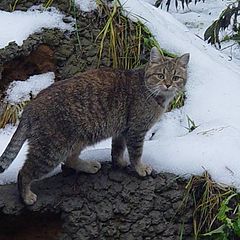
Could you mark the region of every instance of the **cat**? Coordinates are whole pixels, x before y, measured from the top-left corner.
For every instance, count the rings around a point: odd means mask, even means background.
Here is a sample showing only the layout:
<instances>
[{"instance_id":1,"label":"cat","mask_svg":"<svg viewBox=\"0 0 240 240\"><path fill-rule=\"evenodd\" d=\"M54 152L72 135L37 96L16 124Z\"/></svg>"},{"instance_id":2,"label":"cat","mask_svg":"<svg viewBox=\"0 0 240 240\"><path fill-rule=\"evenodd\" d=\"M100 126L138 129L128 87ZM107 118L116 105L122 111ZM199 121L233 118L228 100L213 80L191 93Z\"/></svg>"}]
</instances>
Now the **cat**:
<instances>
[{"instance_id":1,"label":"cat","mask_svg":"<svg viewBox=\"0 0 240 240\"><path fill-rule=\"evenodd\" d=\"M104 139L112 137L112 148L111 153L113 165L119 167L124 167L129 164L123 158L124 149L127 147L131 164L139 176L146 176L151 174L152 170L151 166L144 164L141 160L144 138L147 132L159 119L176 93L184 88L187 78L187 67L189 60L189 53L177 58L163 57L155 46L150 51L150 59L145 68L126 70L103 68L91 70L81 73L69 79L56 82L49 87L41 91L25 108L17 129L0 159L0 172L4 171L16 157L23 144L27 139L29 147L27 158L18 175L18 187L21 198L26 205L33 205L37 199L37 195L31 191L31 183L41 178L63 162L69 167L79 171L90 173L95 173L102 167L98 161L84 161L79 158L80 152L87 146L92 145Z\"/></svg>"}]
</instances>

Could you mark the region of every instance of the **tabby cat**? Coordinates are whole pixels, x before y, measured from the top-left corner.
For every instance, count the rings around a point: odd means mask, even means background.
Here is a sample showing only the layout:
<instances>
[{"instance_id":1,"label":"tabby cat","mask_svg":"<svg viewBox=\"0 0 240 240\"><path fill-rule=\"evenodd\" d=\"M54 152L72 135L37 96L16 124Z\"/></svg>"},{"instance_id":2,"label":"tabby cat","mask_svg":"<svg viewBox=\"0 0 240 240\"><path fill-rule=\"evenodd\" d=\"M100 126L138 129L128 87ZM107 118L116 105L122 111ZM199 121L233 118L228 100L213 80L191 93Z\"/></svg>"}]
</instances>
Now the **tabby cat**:
<instances>
[{"instance_id":1,"label":"tabby cat","mask_svg":"<svg viewBox=\"0 0 240 240\"><path fill-rule=\"evenodd\" d=\"M189 61L189 53L174 59L161 56L158 50L155 46L151 51L149 62L145 69L125 70L119 70L108 68L102 68L81 73L69 79L57 82L39 93L37 97L28 104L23 113L18 127L6 149L0 158L0 172L4 171L16 157L24 142L28 141L29 149L26 160L18 175L18 188L23 201L27 206L36 203L37 197L31 190L31 183L41 178L63 162L68 166L79 171L90 173L95 173L102 167L98 161L84 161L79 158L80 152L87 146L92 145L104 139L112 137L112 161L115 166L124 167L128 164L123 158L124 151L127 146L131 164L139 175L144 176L151 174L152 168L141 162L141 158L145 134L160 117L178 91L183 90L187 76L187 65Z\"/></svg>"}]
</instances>

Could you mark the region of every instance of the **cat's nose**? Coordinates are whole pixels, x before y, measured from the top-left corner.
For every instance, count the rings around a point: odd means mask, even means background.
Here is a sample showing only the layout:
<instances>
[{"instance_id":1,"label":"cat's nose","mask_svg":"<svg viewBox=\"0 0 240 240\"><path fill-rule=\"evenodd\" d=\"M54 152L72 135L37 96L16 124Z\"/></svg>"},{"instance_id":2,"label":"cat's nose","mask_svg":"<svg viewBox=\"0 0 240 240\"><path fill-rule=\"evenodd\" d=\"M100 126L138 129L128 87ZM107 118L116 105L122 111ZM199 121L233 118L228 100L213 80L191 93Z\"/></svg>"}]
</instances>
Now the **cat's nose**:
<instances>
[{"instance_id":1,"label":"cat's nose","mask_svg":"<svg viewBox=\"0 0 240 240\"><path fill-rule=\"evenodd\" d=\"M165 85L168 89L169 88L171 87L171 83L165 83Z\"/></svg>"}]
</instances>

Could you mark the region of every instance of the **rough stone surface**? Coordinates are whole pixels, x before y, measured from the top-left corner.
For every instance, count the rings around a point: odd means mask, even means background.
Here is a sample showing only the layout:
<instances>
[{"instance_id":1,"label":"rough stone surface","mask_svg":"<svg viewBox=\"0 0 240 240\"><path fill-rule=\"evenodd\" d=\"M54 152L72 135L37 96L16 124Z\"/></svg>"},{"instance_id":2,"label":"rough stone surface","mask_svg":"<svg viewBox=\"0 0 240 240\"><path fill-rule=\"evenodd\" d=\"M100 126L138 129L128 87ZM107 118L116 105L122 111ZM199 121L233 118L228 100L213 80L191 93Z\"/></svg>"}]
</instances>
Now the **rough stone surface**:
<instances>
[{"instance_id":1,"label":"rough stone surface","mask_svg":"<svg viewBox=\"0 0 240 240\"><path fill-rule=\"evenodd\" d=\"M100 171L94 175L81 173L67 174L60 174L38 182L33 185L33 189L38 195L38 200L36 204L30 207L26 207L20 202L16 186L15 184L0 186L0 226L13 223L9 216L14 217L16 226L18 219L22 220L22 216L36 213L40 216L46 214L50 214L58 216L58 222L61 221L62 227L58 224L52 225L60 227L55 239L79 239L83 240L88 239L177 239L181 226L184 226L184 239L191 239L192 226L192 203L190 199L185 209L181 208L184 195L184 188L186 183L172 174L164 173L142 179L137 177L135 173L128 169L122 170L112 169L110 163L105 163ZM6 228L0 231L0 239L4 239L3 237L6 232ZM20 239L17 231L14 239ZM31 225L31 219L28 224ZM57 221L56 219L51 222Z\"/></svg>"}]
</instances>

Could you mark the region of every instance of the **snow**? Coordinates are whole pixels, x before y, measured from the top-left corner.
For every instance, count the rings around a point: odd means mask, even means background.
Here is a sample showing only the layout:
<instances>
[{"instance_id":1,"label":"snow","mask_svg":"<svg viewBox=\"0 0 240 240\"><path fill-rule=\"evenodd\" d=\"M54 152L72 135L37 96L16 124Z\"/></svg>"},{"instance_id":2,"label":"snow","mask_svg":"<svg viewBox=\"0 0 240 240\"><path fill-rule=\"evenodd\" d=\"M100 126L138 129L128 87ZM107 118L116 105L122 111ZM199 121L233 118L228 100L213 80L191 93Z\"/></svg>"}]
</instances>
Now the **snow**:
<instances>
[{"instance_id":1,"label":"snow","mask_svg":"<svg viewBox=\"0 0 240 240\"><path fill-rule=\"evenodd\" d=\"M189 65L189 76L186 88L187 98L183 107L165 114L161 120L149 132L146 138L143 155L143 161L151 165L158 171L166 171L187 177L193 174L202 174L206 169L215 181L233 186L240 190L240 129L239 125L240 119L240 62L237 58L233 61L229 61L228 53L222 53L202 40L202 35L205 29L218 15L228 1L217 1L209 0L203 4L191 5L192 11L188 9L175 11L171 8L171 14L156 8L151 4L155 1L133 0L120 0L128 16L134 20L140 19L150 30L155 36L161 47L177 54L190 53L191 57ZM93 147L90 147L83 152L82 157L86 159L94 159L102 161L110 160L110 150L111 140L109 139ZM25 159L27 148L27 143L20 152L17 158L7 171L0 175L0 183L5 183L16 180L17 171ZM0 154L5 148L15 129L10 126L0 132ZM188 131L187 115L199 126L192 132ZM155 132L153 138L151 132ZM80 6L81 1L77 1Z\"/></svg>"},{"instance_id":2,"label":"snow","mask_svg":"<svg viewBox=\"0 0 240 240\"><path fill-rule=\"evenodd\" d=\"M172 4L170 11L174 16L178 20L188 27L190 31L194 33L203 40L204 38L204 34L205 30L209 27L211 23L217 19L223 10L227 6L231 3L236 2L233 0L224 0L218 1L217 5L215 0L208 0L206 8L206 3L200 2L197 4L190 4L190 8L183 9L179 6L177 10ZM228 60L240 60L240 49L239 44L233 41L227 41L222 43L221 44L221 51L228 55ZM222 38L228 33L232 31L231 27L220 33L220 38Z\"/></svg>"},{"instance_id":3,"label":"snow","mask_svg":"<svg viewBox=\"0 0 240 240\"><path fill-rule=\"evenodd\" d=\"M194 3L190 4L190 8L191 9L187 8L182 9L181 4L179 6L177 10L176 10L174 2L172 5L170 11L174 16L175 18L187 26L188 28L201 37L203 37L204 31L209 27L210 23L214 21L220 14L225 7L231 2L234 2L229 0L219 1L217 5L215 0L209 0L206 8L206 3L200 2L195 5Z\"/></svg>"},{"instance_id":4,"label":"snow","mask_svg":"<svg viewBox=\"0 0 240 240\"><path fill-rule=\"evenodd\" d=\"M8 88L6 94L5 102L11 103L12 104L16 104L23 101L31 99L30 98L30 93L34 96L35 96L43 89L49 86L54 82L55 75L53 72L51 72L46 73L32 76L28 79L24 81L12 81Z\"/></svg>"},{"instance_id":5,"label":"snow","mask_svg":"<svg viewBox=\"0 0 240 240\"><path fill-rule=\"evenodd\" d=\"M87 0L89 1L83 0L75 0L75 3L78 8L82 10L81 11L87 12L91 12L91 11L96 9L97 7L96 1L94 0Z\"/></svg>"},{"instance_id":6,"label":"snow","mask_svg":"<svg viewBox=\"0 0 240 240\"><path fill-rule=\"evenodd\" d=\"M10 42L15 41L18 45L22 45L23 41L31 34L35 32L40 32L44 28L58 28L62 30L73 30L71 24L67 24L62 21L64 15L54 8L52 8L48 11L40 10L42 8L36 8L36 7L28 10L27 12L19 11L10 12L0 11L0 48L3 48L9 44Z\"/></svg>"},{"instance_id":7,"label":"snow","mask_svg":"<svg viewBox=\"0 0 240 240\"><path fill-rule=\"evenodd\" d=\"M18 154L15 160L8 169L4 172L0 174L0 184L4 184L12 182L16 182L17 178L17 174L18 172L21 168L25 161L28 149L28 146L26 141ZM7 145L16 129L17 128L10 125L7 125L4 129L0 129L0 153L1 155Z\"/></svg>"}]
</instances>

